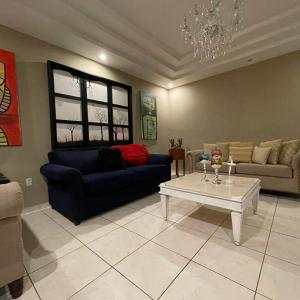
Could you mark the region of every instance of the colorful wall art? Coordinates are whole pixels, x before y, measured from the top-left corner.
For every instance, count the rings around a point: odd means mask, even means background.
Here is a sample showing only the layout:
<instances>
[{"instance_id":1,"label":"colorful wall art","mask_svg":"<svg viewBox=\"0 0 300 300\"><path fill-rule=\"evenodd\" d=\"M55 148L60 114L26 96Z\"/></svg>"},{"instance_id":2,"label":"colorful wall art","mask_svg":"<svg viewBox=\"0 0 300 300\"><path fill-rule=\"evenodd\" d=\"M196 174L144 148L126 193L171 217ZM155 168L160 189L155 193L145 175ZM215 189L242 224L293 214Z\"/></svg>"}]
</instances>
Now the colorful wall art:
<instances>
[{"instance_id":1,"label":"colorful wall art","mask_svg":"<svg viewBox=\"0 0 300 300\"><path fill-rule=\"evenodd\" d=\"M15 54L7 51L0 49L0 146L12 146L21 145L21 135L19 115L18 99L18 95L16 77L16 71Z\"/></svg>"},{"instance_id":2,"label":"colorful wall art","mask_svg":"<svg viewBox=\"0 0 300 300\"><path fill-rule=\"evenodd\" d=\"M142 139L145 140L156 140L157 138L157 112L156 101L156 97L145 92L141 92L141 121Z\"/></svg>"}]
</instances>

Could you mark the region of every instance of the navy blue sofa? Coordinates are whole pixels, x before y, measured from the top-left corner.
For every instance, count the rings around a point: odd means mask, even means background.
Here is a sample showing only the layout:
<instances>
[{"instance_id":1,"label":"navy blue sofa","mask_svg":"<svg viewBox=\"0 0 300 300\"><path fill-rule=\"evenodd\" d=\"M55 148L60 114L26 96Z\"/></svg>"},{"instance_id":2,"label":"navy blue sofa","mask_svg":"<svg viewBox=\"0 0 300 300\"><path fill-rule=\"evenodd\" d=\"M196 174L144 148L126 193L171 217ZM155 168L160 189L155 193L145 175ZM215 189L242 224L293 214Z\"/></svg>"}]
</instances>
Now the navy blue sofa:
<instances>
[{"instance_id":1,"label":"navy blue sofa","mask_svg":"<svg viewBox=\"0 0 300 300\"><path fill-rule=\"evenodd\" d=\"M128 166L112 171L102 172L99 163L99 149L88 149L84 150L56 150L48 154L49 162L41 167L41 173L47 178L48 186L49 202L52 208L56 210L77 225L83 220L115 207L137 199L158 191L160 183L167 181L171 179L171 168L172 158L168 155L150 154L147 164L136 166Z\"/></svg>"}]
</instances>

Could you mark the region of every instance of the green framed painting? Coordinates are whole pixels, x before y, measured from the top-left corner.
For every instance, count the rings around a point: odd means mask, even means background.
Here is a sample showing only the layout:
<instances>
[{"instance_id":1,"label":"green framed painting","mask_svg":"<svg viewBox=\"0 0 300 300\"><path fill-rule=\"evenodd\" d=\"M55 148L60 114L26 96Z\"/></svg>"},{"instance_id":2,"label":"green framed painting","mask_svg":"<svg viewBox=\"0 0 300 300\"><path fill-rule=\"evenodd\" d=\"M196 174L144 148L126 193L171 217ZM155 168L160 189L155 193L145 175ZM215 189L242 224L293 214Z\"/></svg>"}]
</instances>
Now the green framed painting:
<instances>
[{"instance_id":1,"label":"green framed painting","mask_svg":"<svg viewBox=\"0 0 300 300\"><path fill-rule=\"evenodd\" d=\"M145 140L156 140L157 138L157 113L156 96L150 94L142 91L140 94L141 108L141 123L142 139Z\"/></svg>"}]
</instances>

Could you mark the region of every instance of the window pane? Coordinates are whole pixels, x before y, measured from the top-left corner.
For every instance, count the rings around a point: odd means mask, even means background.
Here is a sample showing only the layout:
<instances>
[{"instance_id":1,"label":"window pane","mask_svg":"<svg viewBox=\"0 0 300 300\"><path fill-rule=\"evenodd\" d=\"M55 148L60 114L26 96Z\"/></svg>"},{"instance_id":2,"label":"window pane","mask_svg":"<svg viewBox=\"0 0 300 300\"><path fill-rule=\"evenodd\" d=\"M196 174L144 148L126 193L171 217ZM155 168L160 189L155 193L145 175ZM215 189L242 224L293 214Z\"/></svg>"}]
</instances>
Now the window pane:
<instances>
[{"instance_id":1,"label":"window pane","mask_svg":"<svg viewBox=\"0 0 300 300\"><path fill-rule=\"evenodd\" d=\"M108 123L108 111L107 106L98 104L90 103L88 105L88 121L91 122L104 123Z\"/></svg>"},{"instance_id":2,"label":"window pane","mask_svg":"<svg viewBox=\"0 0 300 300\"><path fill-rule=\"evenodd\" d=\"M72 75L70 73L58 70L54 70L54 89L56 93L59 93L73 96L80 97L81 96L80 89L80 82L79 78Z\"/></svg>"},{"instance_id":3,"label":"window pane","mask_svg":"<svg viewBox=\"0 0 300 300\"><path fill-rule=\"evenodd\" d=\"M82 129L82 125L74 124L65 124L57 123L57 142L61 144L64 144L76 142L81 142L83 139Z\"/></svg>"},{"instance_id":4,"label":"window pane","mask_svg":"<svg viewBox=\"0 0 300 300\"><path fill-rule=\"evenodd\" d=\"M107 85L103 83L99 82L93 82L91 81L86 83L87 87L86 86L87 92L87 98L89 99L98 101L107 102Z\"/></svg>"},{"instance_id":5,"label":"window pane","mask_svg":"<svg viewBox=\"0 0 300 300\"><path fill-rule=\"evenodd\" d=\"M116 125L127 125L129 124L128 117L128 111L127 109L117 108L113 108L113 123Z\"/></svg>"},{"instance_id":6,"label":"window pane","mask_svg":"<svg viewBox=\"0 0 300 300\"><path fill-rule=\"evenodd\" d=\"M62 120L81 121L82 119L81 106L81 102L76 100L69 99L58 97L55 98L56 119Z\"/></svg>"},{"instance_id":7,"label":"window pane","mask_svg":"<svg viewBox=\"0 0 300 300\"><path fill-rule=\"evenodd\" d=\"M112 89L112 96L113 104L121 105L124 106L128 106L128 94L127 90L119 87L114 86Z\"/></svg>"},{"instance_id":8,"label":"window pane","mask_svg":"<svg viewBox=\"0 0 300 300\"><path fill-rule=\"evenodd\" d=\"M94 126L90 125L89 128L89 141L109 141L109 130L107 126Z\"/></svg>"},{"instance_id":9,"label":"window pane","mask_svg":"<svg viewBox=\"0 0 300 300\"><path fill-rule=\"evenodd\" d=\"M114 128L113 126L113 131L114 141L128 141L129 139L129 132L128 128L123 127L119 127L115 126Z\"/></svg>"}]
</instances>

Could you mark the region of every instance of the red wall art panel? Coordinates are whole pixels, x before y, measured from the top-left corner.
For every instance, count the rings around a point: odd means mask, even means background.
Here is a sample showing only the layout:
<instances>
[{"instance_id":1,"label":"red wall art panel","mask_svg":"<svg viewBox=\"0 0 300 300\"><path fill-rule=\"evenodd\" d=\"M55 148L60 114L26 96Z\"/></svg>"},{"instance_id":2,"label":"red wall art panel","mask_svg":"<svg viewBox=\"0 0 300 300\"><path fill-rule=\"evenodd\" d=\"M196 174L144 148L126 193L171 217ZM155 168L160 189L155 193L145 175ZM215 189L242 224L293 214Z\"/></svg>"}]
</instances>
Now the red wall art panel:
<instances>
[{"instance_id":1,"label":"red wall art panel","mask_svg":"<svg viewBox=\"0 0 300 300\"><path fill-rule=\"evenodd\" d=\"M19 116L18 97L16 77L16 71L15 54L4 50L0 50L0 146L7 146L22 145L21 136Z\"/></svg>"}]
</instances>

